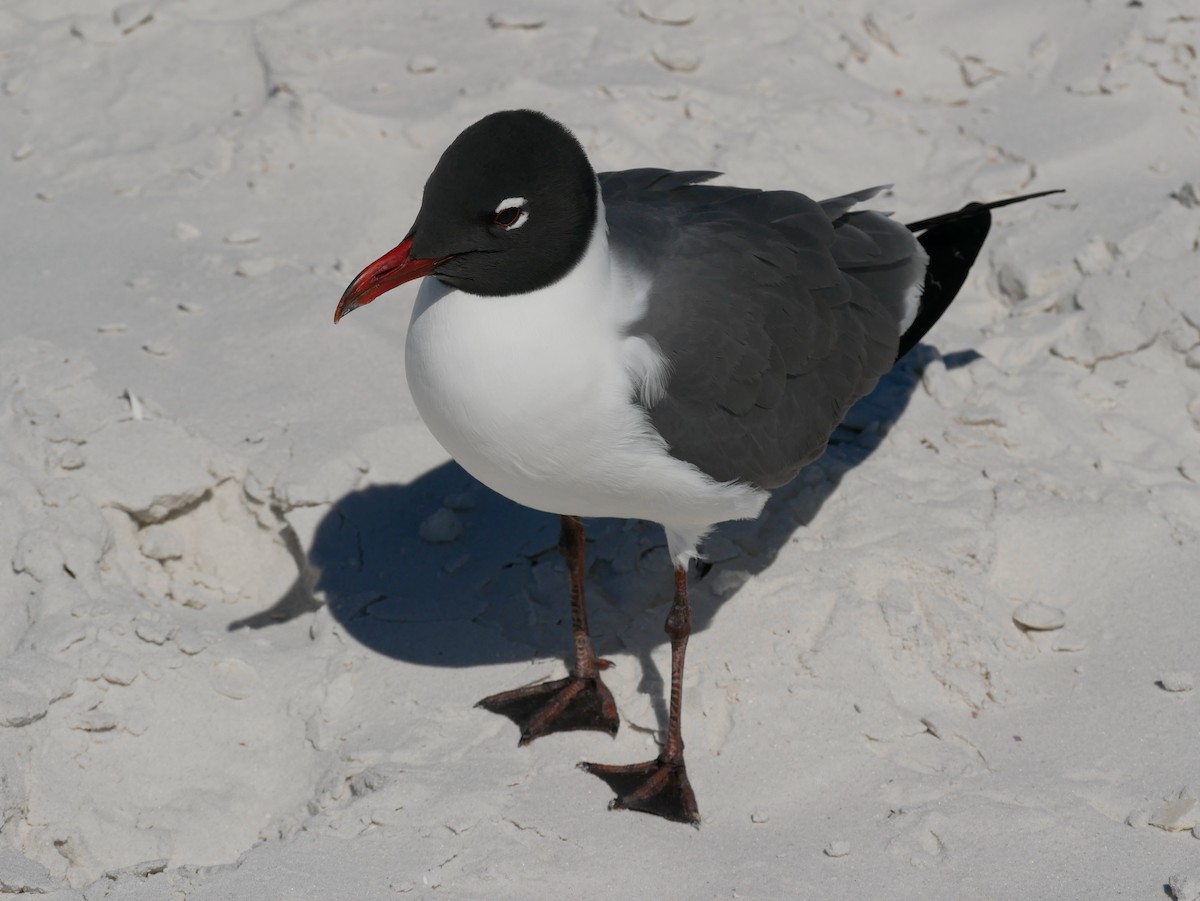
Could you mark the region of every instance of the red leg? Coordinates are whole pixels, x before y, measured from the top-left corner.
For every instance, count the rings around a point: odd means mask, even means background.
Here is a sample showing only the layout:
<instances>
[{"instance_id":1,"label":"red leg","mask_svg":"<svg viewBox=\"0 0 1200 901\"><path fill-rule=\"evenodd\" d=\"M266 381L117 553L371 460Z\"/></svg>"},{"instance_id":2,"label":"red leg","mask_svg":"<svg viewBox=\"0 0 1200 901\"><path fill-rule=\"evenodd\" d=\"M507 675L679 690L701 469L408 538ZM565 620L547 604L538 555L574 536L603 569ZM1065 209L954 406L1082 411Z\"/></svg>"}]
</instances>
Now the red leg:
<instances>
[{"instance_id":1,"label":"red leg","mask_svg":"<svg viewBox=\"0 0 1200 901\"><path fill-rule=\"evenodd\" d=\"M610 804L610 809L630 809L651 813L665 818L698 826L700 818L695 798L686 773L681 729L682 681L686 647L691 629L691 613L687 590L686 569L677 567L675 571L675 596L664 627L671 641L672 661L669 716L666 742L660 755L655 760L630 765L580 764L581 768L604 779L618 795Z\"/></svg>"},{"instance_id":2,"label":"red leg","mask_svg":"<svg viewBox=\"0 0 1200 901\"><path fill-rule=\"evenodd\" d=\"M616 707L610 692L600 679L599 670L609 667L609 662L596 657L590 640L584 591L586 550L584 529L579 517L563 515L558 546L566 561L569 580L575 659L568 678L520 688L492 695L478 702L478 706L509 717L522 729L520 744L525 745L537 738L554 732L587 729L616 734L619 724Z\"/></svg>"}]
</instances>

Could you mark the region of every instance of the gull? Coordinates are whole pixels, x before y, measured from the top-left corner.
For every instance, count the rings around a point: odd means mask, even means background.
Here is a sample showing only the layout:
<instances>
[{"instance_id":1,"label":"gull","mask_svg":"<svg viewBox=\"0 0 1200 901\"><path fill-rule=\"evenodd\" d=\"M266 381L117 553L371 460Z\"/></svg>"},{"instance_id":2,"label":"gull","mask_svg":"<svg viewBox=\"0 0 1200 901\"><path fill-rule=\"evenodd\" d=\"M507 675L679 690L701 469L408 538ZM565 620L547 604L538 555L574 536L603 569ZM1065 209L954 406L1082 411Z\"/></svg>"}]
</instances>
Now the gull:
<instances>
[{"instance_id":1,"label":"gull","mask_svg":"<svg viewBox=\"0 0 1200 901\"><path fill-rule=\"evenodd\" d=\"M885 188L874 187L819 202L790 190L759 190L706 184L720 173L643 168L597 174L570 130L540 112L520 110L493 113L467 128L445 150L425 185L420 211L404 239L354 278L337 305L335 321L403 283L421 278L404 349L407 383L424 422L446 451L478 480L515 502L561 516L559 547L567 566L574 658L566 678L493 694L479 703L520 725L522 746L552 732L588 729L617 734L619 714L600 673L611 664L594 653L585 603L585 517L637 518L662 525L673 567L673 597L665 626L671 649L670 702L665 742L657 759L629 765L579 764L608 783L617 795L610 805L698 825L701 816L686 771L681 722L685 650L692 627L687 573L703 538L718 522L759 516L770 489L783 485L821 454L844 414L930 329L958 293L991 225L990 209L1057 192L1053 190L980 204L904 226L883 213L857 208Z\"/></svg>"}]
</instances>

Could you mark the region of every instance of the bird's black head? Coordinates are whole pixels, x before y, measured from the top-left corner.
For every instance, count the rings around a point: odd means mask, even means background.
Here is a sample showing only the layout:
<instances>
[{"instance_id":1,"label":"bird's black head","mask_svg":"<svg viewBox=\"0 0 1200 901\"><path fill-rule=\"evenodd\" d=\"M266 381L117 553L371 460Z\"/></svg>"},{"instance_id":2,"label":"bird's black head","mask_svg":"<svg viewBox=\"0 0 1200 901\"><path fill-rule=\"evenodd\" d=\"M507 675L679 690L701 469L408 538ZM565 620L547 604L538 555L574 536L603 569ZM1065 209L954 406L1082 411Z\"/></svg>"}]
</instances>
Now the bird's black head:
<instances>
[{"instance_id":1,"label":"bird's black head","mask_svg":"<svg viewBox=\"0 0 1200 901\"><path fill-rule=\"evenodd\" d=\"M413 226L411 256L420 259L447 259L432 271L439 280L469 293L492 296L523 293L550 285L566 275L584 255L595 224L597 189L595 174L579 142L566 128L539 112L520 110L493 113L464 130L444 152L425 185L421 209Z\"/></svg>"},{"instance_id":2,"label":"bird's black head","mask_svg":"<svg viewBox=\"0 0 1200 901\"><path fill-rule=\"evenodd\" d=\"M585 254L595 226L598 198L596 176L581 145L566 128L538 111L519 110L493 113L467 128L448 146L425 185L421 209L408 236L398 246L362 271L345 291L335 314L335 320L402 283L428 274L471 295L498 296L525 293L551 285L569 273Z\"/></svg>"}]
</instances>

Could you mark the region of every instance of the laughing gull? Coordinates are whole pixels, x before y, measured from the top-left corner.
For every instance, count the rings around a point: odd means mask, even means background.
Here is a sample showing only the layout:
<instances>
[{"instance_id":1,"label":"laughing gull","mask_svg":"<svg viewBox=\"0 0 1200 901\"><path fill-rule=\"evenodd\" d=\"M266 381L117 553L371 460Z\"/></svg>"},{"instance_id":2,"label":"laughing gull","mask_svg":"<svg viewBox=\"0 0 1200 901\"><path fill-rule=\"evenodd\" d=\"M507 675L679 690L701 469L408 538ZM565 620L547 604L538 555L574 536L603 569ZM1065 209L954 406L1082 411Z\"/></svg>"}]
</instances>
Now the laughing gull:
<instances>
[{"instance_id":1,"label":"laughing gull","mask_svg":"<svg viewBox=\"0 0 1200 901\"><path fill-rule=\"evenodd\" d=\"M880 213L853 209L883 189L871 188L820 202L789 190L765 191L703 184L720 173L647 168L595 174L580 143L564 126L540 113L524 110L492 113L462 132L445 151L425 185L420 212L403 242L358 274L338 303L334 321L399 285L423 276L406 340L406 377L419 412L437 440L473 476L515 502L562 516L559 548L567 563L575 658L568 677L489 696L479 706L508 716L521 727L521 745L552 732L590 728L615 735L619 722L615 704L599 673L610 664L594 654L586 614L584 517L643 518L663 525L674 572L674 597L665 625L671 648L670 707L665 745L656 760L630 765L581 764L618 793L611 804L697 825L700 816L685 769L681 731L682 673L691 620L686 573L703 537L720 521L757 517L770 489L786 483L821 454L847 409L934 325L961 287L990 227L989 209L1050 192L979 205L905 226Z\"/></svg>"}]
</instances>

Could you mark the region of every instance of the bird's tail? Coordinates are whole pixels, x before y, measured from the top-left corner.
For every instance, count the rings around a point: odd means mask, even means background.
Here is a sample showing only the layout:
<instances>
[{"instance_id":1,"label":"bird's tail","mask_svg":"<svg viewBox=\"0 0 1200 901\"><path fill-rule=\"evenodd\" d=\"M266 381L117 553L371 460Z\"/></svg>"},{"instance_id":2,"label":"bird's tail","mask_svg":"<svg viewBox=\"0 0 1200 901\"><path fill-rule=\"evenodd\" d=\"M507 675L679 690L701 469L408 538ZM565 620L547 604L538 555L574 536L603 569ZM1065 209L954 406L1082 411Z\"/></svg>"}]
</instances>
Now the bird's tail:
<instances>
[{"instance_id":1,"label":"bird's tail","mask_svg":"<svg viewBox=\"0 0 1200 901\"><path fill-rule=\"evenodd\" d=\"M911 223L907 227L918 234L918 240L929 257L918 313L908 329L901 337L897 359L903 357L928 331L939 319L957 295L987 236L991 222L990 210L1024 201L1062 192L1062 188L1028 194L984 204L972 202L959 210Z\"/></svg>"}]
</instances>

